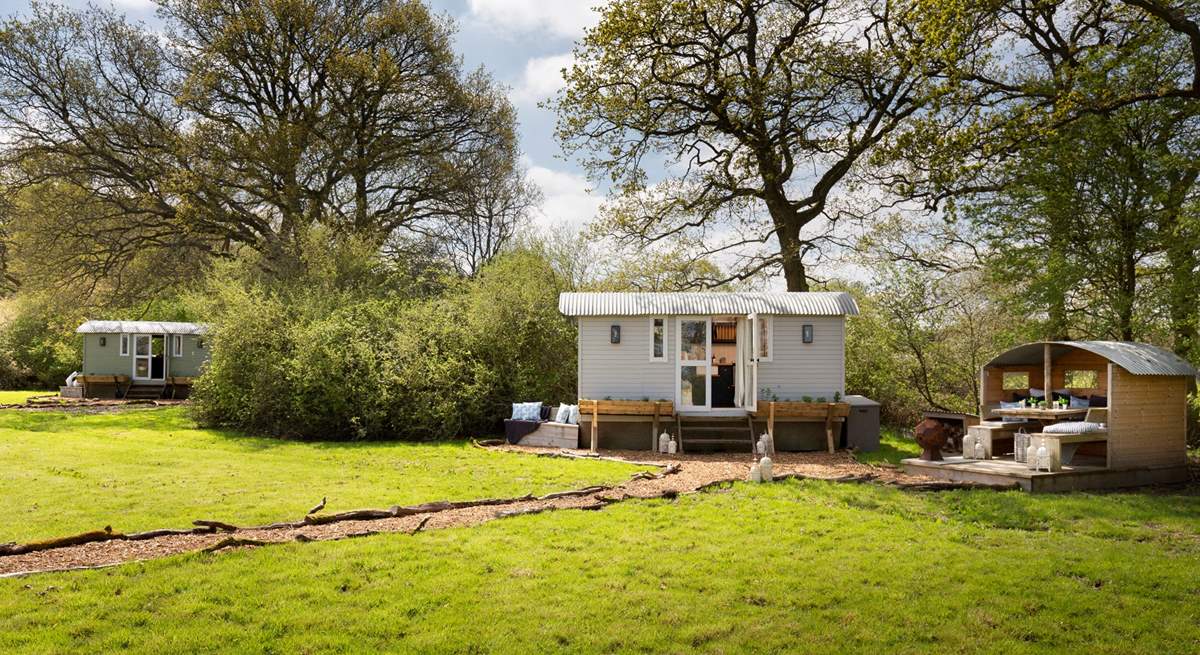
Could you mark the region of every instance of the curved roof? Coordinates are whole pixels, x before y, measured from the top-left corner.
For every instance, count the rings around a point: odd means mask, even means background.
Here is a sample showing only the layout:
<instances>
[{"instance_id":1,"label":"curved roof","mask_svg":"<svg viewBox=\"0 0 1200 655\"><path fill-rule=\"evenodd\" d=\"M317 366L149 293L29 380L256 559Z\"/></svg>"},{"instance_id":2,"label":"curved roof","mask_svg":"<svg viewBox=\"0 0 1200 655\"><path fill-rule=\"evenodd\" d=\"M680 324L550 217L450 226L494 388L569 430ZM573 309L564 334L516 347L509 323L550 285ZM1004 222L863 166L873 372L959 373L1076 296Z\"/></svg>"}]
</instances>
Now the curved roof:
<instances>
[{"instance_id":1,"label":"curved roof","mask_svg":"<svg viewBox=\"0 0 1200 655\"><path fill-rule=\"evenodd\" d=\"M1060 342L1039 342L1019 346L994 358L985 366L998 366L1032 364L1041 364L1044 356L1044 346L1048 343L1052 349L1052 358L1075 348L1084 350L1105 358L1135 375L1200 376L1200 372L1191 364L1172 352L1154 345L1132 342L1102 341L1064 341Z\"/></svg>"},{"instance_id":2,"label":"curved roof","mask_svg":"<svg viewBox=\"0 0 1200 655\"><path fill-rule=\"evenodd\" d=\"M168 334L199 335L207 333L207 325L194 323L176 322L99 320L92 320L84 323L77 328L76 333L83 334L116 334L120 333L135 334Z\"/></svg>"},{"instance_id":3,"label":"curved roof","mask_svg":"<svg viewBox=\"0 0 1200 655\"><path fill-rule=\"evenodd\" d=\"M562 293L559 300L559 311L565 315L576 317L590 316L715 315L746 315L754 313L774 315L819 316L837 316L858 315L858 309L854 299L846 292L681 292L677 293L659 292L593 292L589 293Z\"/></svg>"}]
</instances>

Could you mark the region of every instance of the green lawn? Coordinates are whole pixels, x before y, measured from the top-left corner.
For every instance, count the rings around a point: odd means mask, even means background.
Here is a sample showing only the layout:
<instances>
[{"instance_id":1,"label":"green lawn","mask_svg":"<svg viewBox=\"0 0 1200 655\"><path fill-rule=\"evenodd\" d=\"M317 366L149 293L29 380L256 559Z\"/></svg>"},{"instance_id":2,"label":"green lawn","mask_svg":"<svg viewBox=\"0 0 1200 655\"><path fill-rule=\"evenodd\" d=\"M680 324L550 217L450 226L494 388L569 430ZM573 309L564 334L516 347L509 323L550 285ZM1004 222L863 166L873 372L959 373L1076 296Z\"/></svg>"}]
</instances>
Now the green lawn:
<instances>
[{"instance_id":1,"label":"green lawn","mask_svg":"<svg viewBox=\"0 0 1200 655\"><path fill-rule=\"evenodd\" d=\"M664 501L628 501L598 512L559 512L498 521L474 528L384 535L332 543L294 544L219 555L189 555L113 569L0 581L0 652L511 652L995 652L1179 653L1200 651L1200 502L1195 489L1162 495L1139 493L1032 496L1017 492L967 491L917 495L874 486L791 481L774 485L735 485L731 490Z\"/></svg>"},{"instance_id":2,"label":"green lawn","mask_svg":"<svg viewBox=\"0 0 1200 655\"><path fill-rule=\"evenodd\" d=\"M880 447L877 451L856 453L856 457L860 462L877 464L888 463L898 465L902 459L919 456L921 450L912 437L908 429L886 426L882 428L880 440Z\"/></svg>"},{"instance_id":3,"label":"green lawn","mask_svg":"<svg viewBox=\"0 0 1200 655\"><path fill-rule=\"evenodd\" d=\"M46 390L38 391L8 390L0 390L0 405L24 404L30 397L41 396L55 395L55 392Z\"/></svg>"},{"instance_id":4,"label":"green lawn","mask_svg":"<svg viewBox=\"0 0 1200 655\"><path fill-rule=\"evenodd\" d=\"M379 443L307 443L248 437L220 431L198 429L181 408L87 415L52 412L0 411L0 494L4 507L4 519L0 521L0 542L30 540L98 529L108 525L119 531L188 526L194 519L209 518L247 525L299 517L326 495L331 511L435 501L541 493L626 480L637 467L607 462L579 462L484 451L464 442L433 444Z\"/></svg>"}]
</instances>

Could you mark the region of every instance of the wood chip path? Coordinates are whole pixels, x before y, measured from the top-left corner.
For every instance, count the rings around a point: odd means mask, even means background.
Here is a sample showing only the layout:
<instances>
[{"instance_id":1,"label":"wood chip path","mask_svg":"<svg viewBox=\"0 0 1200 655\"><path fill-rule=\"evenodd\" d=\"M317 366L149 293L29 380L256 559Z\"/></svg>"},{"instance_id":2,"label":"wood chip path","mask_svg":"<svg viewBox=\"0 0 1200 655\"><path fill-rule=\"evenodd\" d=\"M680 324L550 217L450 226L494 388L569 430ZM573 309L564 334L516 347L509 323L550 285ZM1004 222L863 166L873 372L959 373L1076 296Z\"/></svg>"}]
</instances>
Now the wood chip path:
<instances>
[{"instance_id":1,"label":"wood chip path","mask_svg":"<svg viewBox=\"0 0 1200 655\"><path fill-rule=\"evenodd\" d=\"M321 524L306 524L300 521L264 527L224 529L203 533L174 534L134 541L122 538L0 556L0 577L11 577L43 572L102 567L216 548L253 546L296 541L324 541L391 532L411 533L416 531L471 526L510 516L568 509L593 510L628 499L662 498L702 491L719 484L746 479L751 458L749 454L692 454L670 457L635 451L606 451L601 454L610 459L659 467L658 473L638 473L624 483L609 487L593 487L543 496L488 501L485 505L452 508L436 507L431 511L366 520L342 520ZM775 459L776 476L887 484L916 489L935 489L959 486L902 474L898 470L860 464L848 453L779 453ZM582 451L553 451L504 445L490 450L526 453L531 455L588 458Z\"/></svg>"}]
</instances>

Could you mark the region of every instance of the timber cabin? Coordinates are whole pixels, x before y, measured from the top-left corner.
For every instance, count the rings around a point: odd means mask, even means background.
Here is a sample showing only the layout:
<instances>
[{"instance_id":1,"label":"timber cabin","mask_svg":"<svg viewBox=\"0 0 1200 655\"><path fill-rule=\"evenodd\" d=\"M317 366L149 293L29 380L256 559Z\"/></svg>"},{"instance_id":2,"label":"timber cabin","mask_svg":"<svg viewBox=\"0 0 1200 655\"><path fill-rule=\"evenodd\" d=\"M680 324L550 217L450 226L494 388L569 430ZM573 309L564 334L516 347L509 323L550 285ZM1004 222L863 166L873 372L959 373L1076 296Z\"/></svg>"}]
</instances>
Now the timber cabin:
<instances>
[{"instance_id":1,"label":"timber cabin","mask_svg":"<svg viewBox=\"0 0 1200 655\"><path fill-rule=\"evenodd\" d=\"M752 448L757 434L771 433L773 447L782 450L831 450L841 441L852 403L868 417L849 438L852 446L871 450L878 445L878 404L861 397L845 397L845 319L859 312L851 295L842 292L694 293L561 293L559 311L575 320L578 328L578 392L581 414L579 437L582 446L652 450L659 427L679 437L679 448L719 447Z\"/></svg>"},{"instance_id":2,"label":"timber cabin","mask_svg":"<svg viewBox=\"0 0 1200 655\"><path fill-rule=\"evenodd\" d=\"M1183 482L1189 478L1186 441L1189 392L1196 388L1198 369L1170 351L1144 343L1101 341L1062 341L1025 344L1001 354L983 366L980 375L980 424L969 427L962 454L936 462L909 458L902 463L908 472L958 481L1017 486L1030 491L1060 491Z\"/></svg>"},{"instance_id":3,"label":"timber cabin","mask_svg":"<svg viewBox=\"0 0 1200 655\"><path fill-rule=\"evenodd\" d=\"M186 398L193 381L209 358L204 336L208 328L204 325L193 323L146 321L87 321L75 330L83 337L83 372L75 378L84 398L152 399L161 398Z\"/></svg>"}]
</instances>

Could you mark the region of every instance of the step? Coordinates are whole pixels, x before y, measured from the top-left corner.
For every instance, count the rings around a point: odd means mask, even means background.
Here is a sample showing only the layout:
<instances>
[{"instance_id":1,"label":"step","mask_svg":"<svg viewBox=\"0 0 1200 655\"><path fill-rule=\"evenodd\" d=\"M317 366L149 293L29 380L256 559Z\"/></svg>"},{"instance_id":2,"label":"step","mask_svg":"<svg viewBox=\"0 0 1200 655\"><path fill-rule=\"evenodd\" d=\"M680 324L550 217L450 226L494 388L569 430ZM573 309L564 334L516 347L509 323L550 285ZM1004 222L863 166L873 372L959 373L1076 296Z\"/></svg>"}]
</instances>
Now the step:
<instances>
[{"instance_id":1,"label":"step","mask_svg":"<svg viewBox=\"0 0 1200 655\"><path fill-rule=\"evenodd\" d=\"M713 432L750 432L750 427L743 425L739 427L731 426L684 426L685 432L696 432L700 431Z\"/></svg>"},{"instance_id":2,"label":"step","mask_svg":"<svg viewBox=\"0 0 1200 655\"><path fill-rule=\"evenodd\" d=\"M736 444L746 446L752 445L751 441L747 439L697 439L687 438L685 435L684 441L686 445L721 444Z\"/></svg>"}]
</instances>

